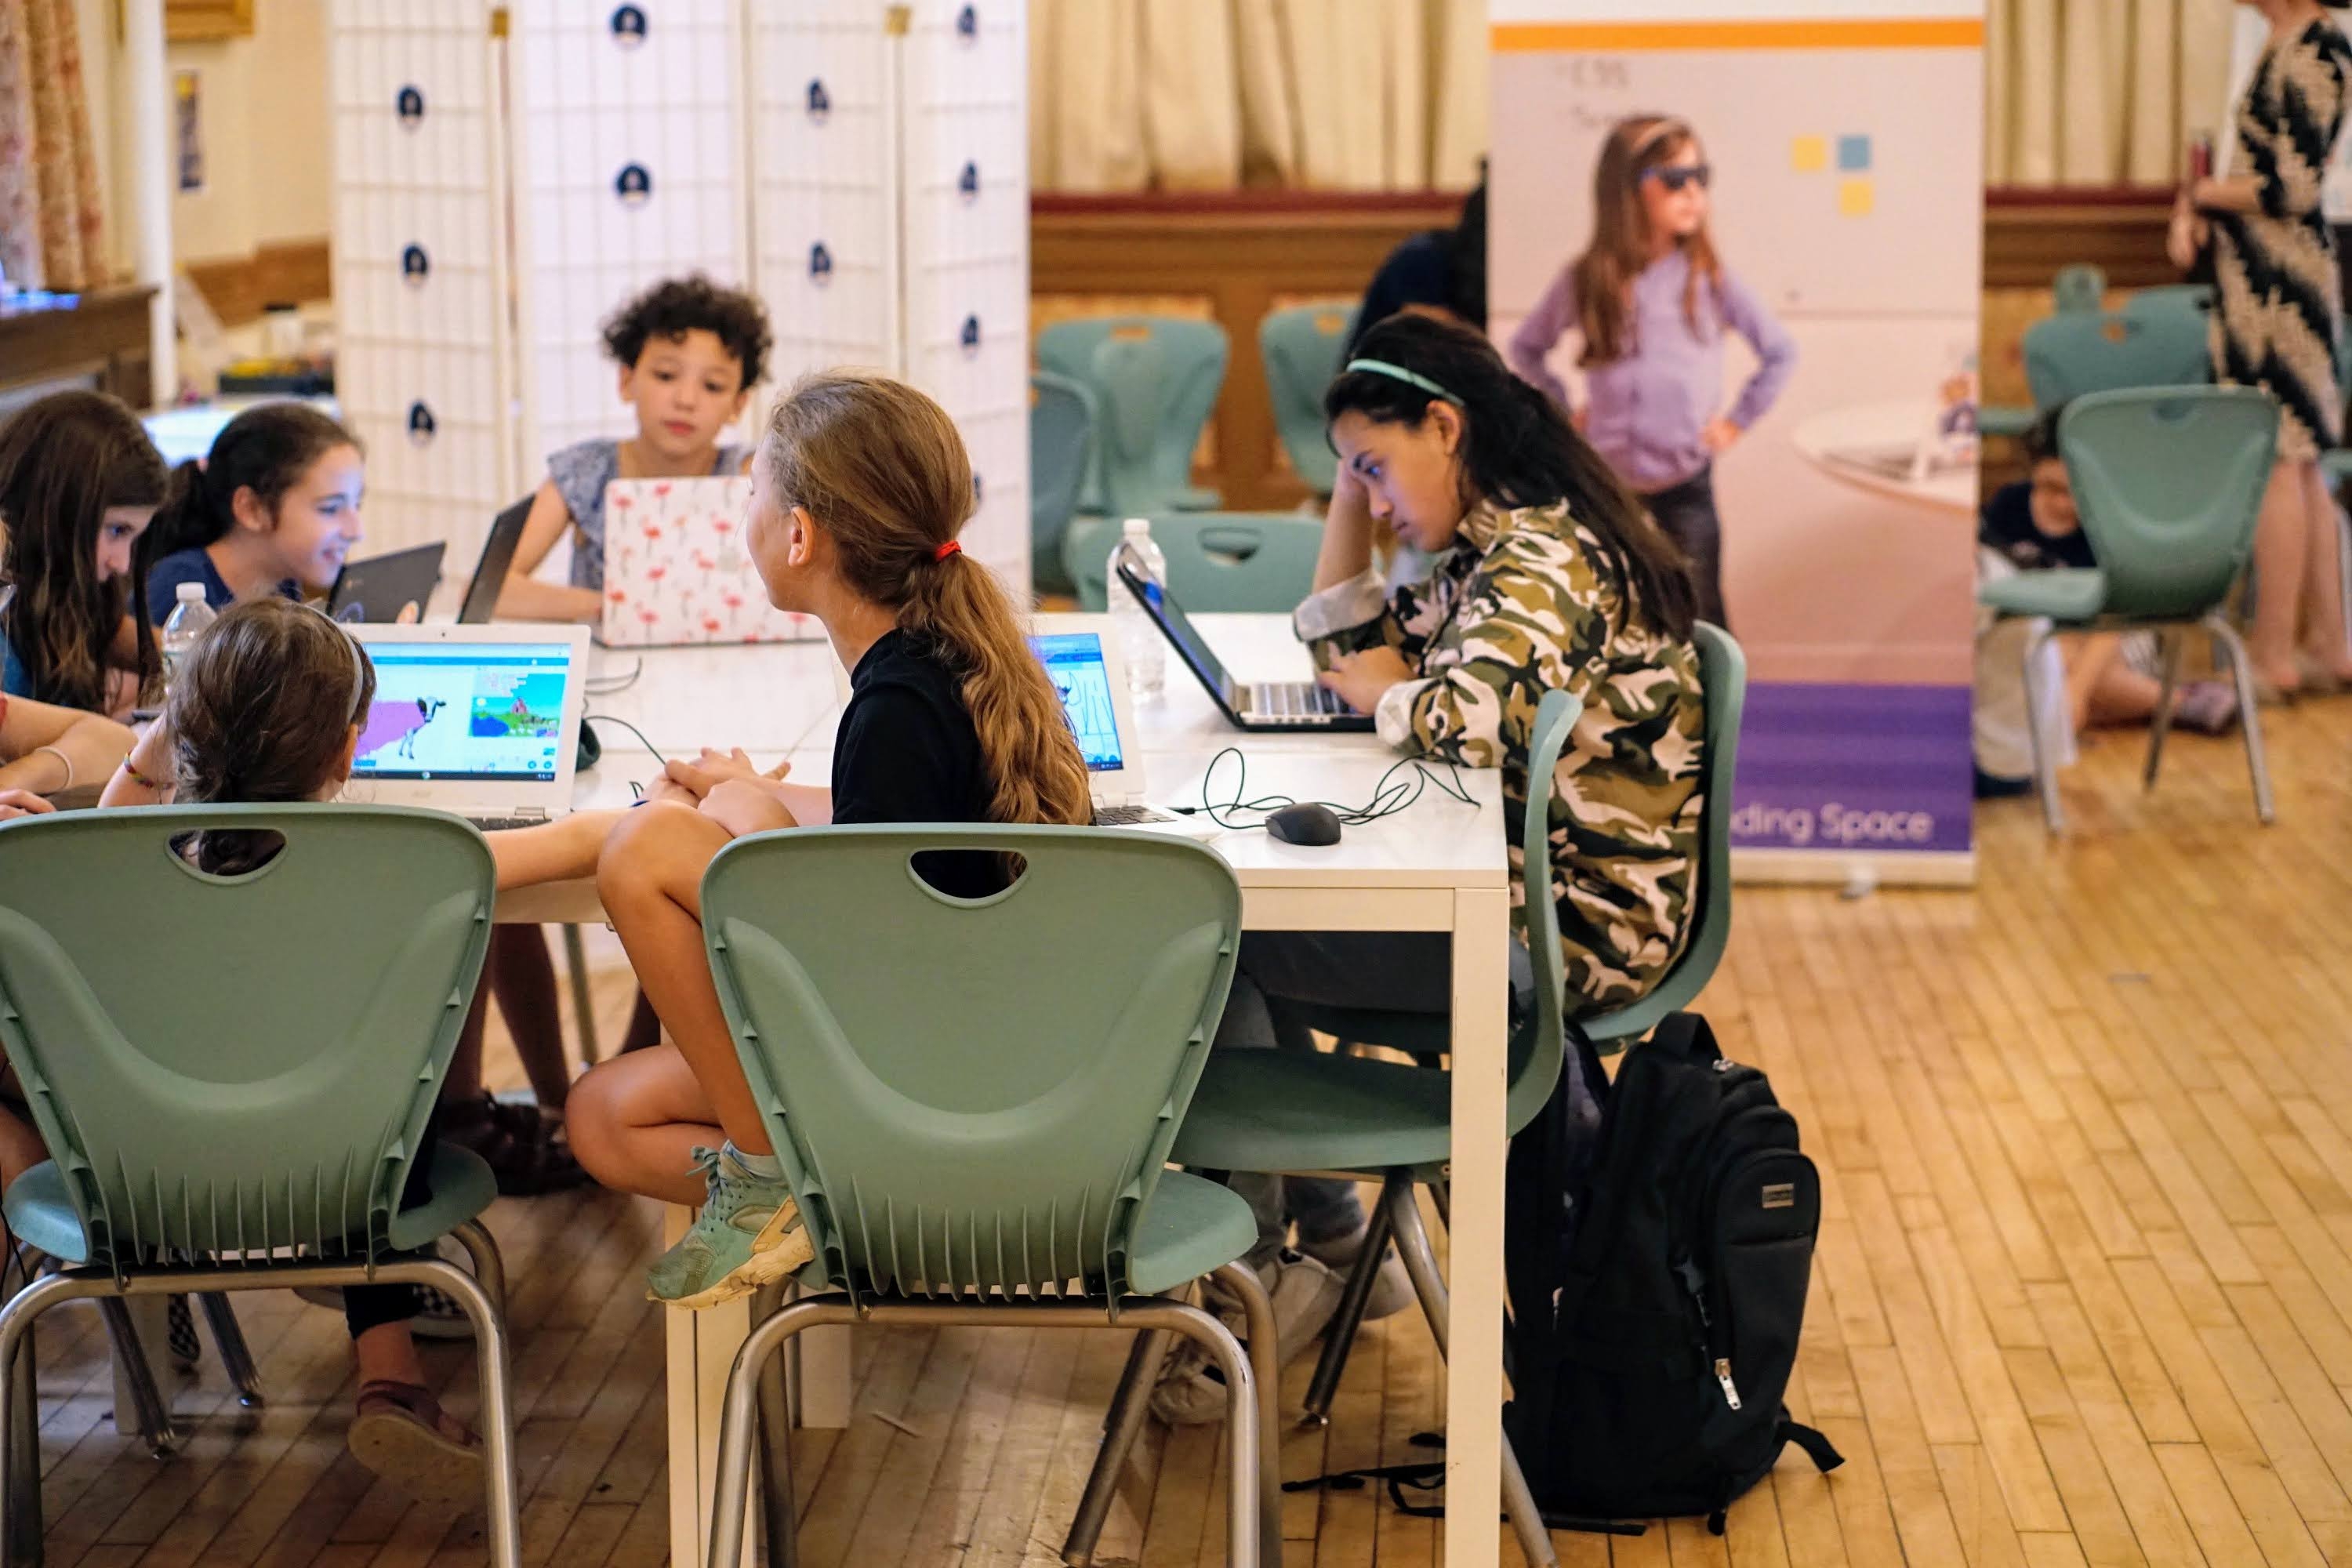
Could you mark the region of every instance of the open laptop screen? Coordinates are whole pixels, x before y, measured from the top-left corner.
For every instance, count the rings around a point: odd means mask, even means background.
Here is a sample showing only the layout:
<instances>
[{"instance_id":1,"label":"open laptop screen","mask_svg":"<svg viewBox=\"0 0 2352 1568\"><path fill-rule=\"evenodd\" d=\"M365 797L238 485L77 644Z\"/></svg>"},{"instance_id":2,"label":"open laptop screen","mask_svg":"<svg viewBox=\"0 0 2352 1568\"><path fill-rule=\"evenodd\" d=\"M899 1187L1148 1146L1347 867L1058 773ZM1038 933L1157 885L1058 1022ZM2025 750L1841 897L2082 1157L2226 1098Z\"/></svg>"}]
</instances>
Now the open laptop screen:
<instances>
[{"instance_id":1,"label":"open laptop screen","mask_svg":"<svg viewBox=\"0 0 2352 1568\"><path fill-rule=\"evenodd\" d=\"M1064 711L1091 773L1118 773L1127 768L1123 743L1116 720L1116 709L1107 659L1097 633L1034 635L1029 641L1059 694Z\"/></svg>"},{"instance_id":2,"label":"open laptop screen","mask_svg":"<svg viewBox=\"0 0 2352 1568\"><path fill-rule=\"evenodd\" d=\"M1117 567L1128 589L1134 594L1204 685L1230 699L1234 686L1222 663L1202 637L1160 585L1135 574L1122 563Z\"/></svg>"},{"instance_id":3,"label":"open laptop screen","mask_svg":"<svg viewBox=\"0 0 2352 1568\"><path fill-rule=\"evenodd\" d=\"M354 777L381 780L551 781L556 777L568 682L576 678L568 642L368 643L362 636L378 679L356 752Z\"/></svg>"}]
</instances>

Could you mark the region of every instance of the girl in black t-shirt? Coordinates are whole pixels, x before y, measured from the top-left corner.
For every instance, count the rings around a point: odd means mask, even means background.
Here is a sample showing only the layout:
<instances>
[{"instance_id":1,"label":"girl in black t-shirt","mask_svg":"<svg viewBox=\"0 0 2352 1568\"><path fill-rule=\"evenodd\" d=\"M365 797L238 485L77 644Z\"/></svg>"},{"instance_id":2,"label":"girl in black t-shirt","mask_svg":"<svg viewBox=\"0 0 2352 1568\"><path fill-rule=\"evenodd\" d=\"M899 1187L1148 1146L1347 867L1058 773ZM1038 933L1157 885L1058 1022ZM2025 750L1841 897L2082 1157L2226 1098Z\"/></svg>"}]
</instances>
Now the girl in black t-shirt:
<instances>
[{"instance_id":1,"label":"girl in black t-shirt","mask_svg":"<svg viewBox=\"0 0 2352 1568\"><path fill-rule=\"evenodd\" d=\"M698 1222L648 1273L654 1298L697 1309L743 1295L807 1263L813 1253L737 1057L709 971L700 923L699 884L713 857L735 836L822 823L1088 823L1089 778L1051 684L1028 647L1012 602L985 566L964 557L956 536L972 511L974 488L968 457L949 416L922 392L884 378L835 373L804 380L778 405L755 459L747 543L774 606L820 619L853 683L837 736L830 790L759 773L740 751L670 764L658 794L609 838L598 869L601 900L672 1043L599 1064L572 1090L567 1115L576 1156L606 1184L702 1208ZM994 875L989 866L963 866L941 880Z\"/></svg>"}]
</instances>

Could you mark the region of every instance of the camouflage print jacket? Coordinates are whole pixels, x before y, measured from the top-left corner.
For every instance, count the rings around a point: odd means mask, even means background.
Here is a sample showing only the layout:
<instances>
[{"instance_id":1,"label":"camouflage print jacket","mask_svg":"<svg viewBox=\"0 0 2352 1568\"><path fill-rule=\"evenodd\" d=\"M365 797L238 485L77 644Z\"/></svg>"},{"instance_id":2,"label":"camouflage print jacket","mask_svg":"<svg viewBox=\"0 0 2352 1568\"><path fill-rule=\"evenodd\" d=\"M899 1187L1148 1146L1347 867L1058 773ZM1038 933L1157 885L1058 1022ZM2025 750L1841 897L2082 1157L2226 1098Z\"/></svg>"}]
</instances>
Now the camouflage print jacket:
<instances>
[{"instance_id":1,"label":"camouflage print jacket","mask_svg":"<svg viewBox=\"0 0 2352 1568\"><path fill-rule=\"evenodd\" d=\"M1562 505L1507 511L1480 506L1465 517L1455 550L1438 563L1427 582L1386 592L1374 572L1319 592L1300 606L1294 624L1323 668L1337 656L1387 645L1421 674L1391 689L1377 708L1378 733L1391 745L1472 766L1501 768L1514 879L1515 926L1524 934L1519 836L1529 791L1527 771L1538 704L1549 689L1567 689L1585 704L1550 787L1551 819L1575 826L1551 832L1551 891L1558 907L1570 994L1612 1007L1636 1000L1656 985L1683 942L1699 838L1704 698L1694 645L1633 627L1626 590L1596 540Z\"/></svg>"}]
</instances>

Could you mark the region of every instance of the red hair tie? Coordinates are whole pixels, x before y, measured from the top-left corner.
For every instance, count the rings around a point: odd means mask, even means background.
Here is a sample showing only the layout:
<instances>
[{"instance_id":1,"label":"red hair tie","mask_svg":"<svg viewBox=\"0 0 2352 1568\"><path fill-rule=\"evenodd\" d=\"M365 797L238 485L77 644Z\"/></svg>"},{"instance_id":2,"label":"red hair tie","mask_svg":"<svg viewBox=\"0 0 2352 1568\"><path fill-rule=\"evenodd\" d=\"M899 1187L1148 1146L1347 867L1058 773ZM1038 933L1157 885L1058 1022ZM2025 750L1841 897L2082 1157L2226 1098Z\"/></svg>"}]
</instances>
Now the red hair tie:
<instances>
[{"instance_id":1,"label":"red hair tie","mask_svg":"<svg viewBox=\"0 0 2352 1568\"><path fill-rule=\"evenodd\" d=\"M936 550L932 558L935 563L943 562L950 556L962 552L963 548L959 540L950 539L939 546Z\"/></svg>"}]
</instances>

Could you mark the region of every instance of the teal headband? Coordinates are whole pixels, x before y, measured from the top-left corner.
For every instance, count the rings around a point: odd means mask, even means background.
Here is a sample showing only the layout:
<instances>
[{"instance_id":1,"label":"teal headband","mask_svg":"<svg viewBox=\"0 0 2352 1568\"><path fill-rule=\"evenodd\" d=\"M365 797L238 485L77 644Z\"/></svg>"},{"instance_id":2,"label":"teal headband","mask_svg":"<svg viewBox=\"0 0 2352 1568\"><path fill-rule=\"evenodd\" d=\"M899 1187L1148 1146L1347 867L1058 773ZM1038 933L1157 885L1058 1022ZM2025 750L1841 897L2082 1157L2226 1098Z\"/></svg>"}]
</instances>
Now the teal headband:
<instances>
[{"instance_id":1,"label":"teal headband","mask_svg":"<svg viewBox=\"0 0 2352 1568\"><path fill-rule=\"evenodd\" d=\"M1384 361L1360 358L1349 361L1344 367L1344 373L1363 372L1384 375L1412 386L1457 407L1465 406L1461 399L1433 381L1410 370Z\"/></svg>"}]
</instances>

